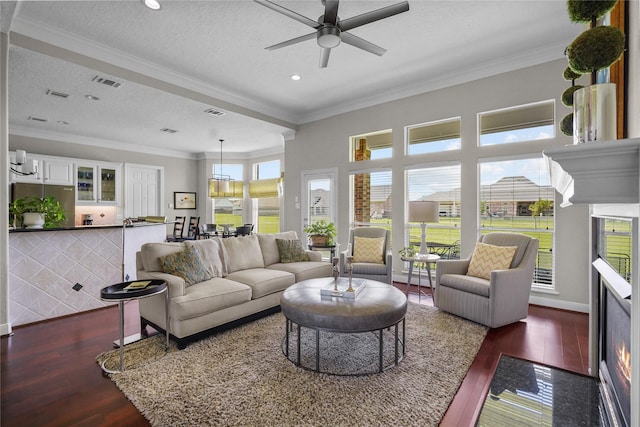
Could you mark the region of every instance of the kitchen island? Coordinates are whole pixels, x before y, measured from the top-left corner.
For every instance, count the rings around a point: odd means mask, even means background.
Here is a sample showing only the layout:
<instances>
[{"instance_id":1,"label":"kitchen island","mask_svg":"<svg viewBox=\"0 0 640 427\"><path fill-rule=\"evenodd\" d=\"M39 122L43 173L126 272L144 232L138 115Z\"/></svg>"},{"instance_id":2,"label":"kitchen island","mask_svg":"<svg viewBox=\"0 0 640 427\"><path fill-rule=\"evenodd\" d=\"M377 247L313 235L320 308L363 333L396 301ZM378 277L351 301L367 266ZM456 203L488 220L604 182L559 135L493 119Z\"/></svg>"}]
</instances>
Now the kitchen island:
<instances>
[{"instance_id":1,"label":"kitchen island","mask_svg":"<svg viewBox=\"0 0 640 427\"><path fill-rule=\"evenodd\" d=\"M8 287L9 309L9 323L14 326L81 312L102 307L109 304L100 299L100 289L111 284L136 279L135 254L144 242L163 242L166 237L166 224L139 222L128 226L118 225L80 226L49 229L15 229L9 231L9 280Z\"/></svg>"}]
</instances>

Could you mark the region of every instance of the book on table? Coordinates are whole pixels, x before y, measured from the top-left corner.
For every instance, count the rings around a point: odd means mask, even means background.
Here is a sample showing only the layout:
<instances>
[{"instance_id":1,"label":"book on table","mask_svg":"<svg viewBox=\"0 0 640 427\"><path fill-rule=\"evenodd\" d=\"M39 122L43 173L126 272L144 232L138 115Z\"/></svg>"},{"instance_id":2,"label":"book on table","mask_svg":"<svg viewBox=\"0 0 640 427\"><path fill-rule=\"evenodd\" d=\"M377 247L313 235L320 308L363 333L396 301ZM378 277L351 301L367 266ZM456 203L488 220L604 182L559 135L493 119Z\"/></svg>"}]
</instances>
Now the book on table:
<instances>
[{"instance_id":1,"label":"book on table","mask_svg":"<svg viewBox=\"0 0 640 427\"><path fill-rule=\"evenodd\" d=\"M355 299L360 292L366 287L366 280L357 278L352 278L351 283L353 291L346 291L349 287L349 279L344 277L339 277L337 285L337 291L334 289L336 288L335 283L333 279L331 279L328 286L321 289L321 296L332 296L345 298L350 299Z\"/></svg>"},{"instance_id":2,"label":"book on table","mask_svg":"<svg viewBox=\"0 0 640 427\"><path fill-rule=\"evenodd\" d=\"M123 288L123 290L128 291L138 290L146 288L151 282L150 280L145 280L147 281L135 281L130 283L130 284Z\"/></svg>"}]
</instances>

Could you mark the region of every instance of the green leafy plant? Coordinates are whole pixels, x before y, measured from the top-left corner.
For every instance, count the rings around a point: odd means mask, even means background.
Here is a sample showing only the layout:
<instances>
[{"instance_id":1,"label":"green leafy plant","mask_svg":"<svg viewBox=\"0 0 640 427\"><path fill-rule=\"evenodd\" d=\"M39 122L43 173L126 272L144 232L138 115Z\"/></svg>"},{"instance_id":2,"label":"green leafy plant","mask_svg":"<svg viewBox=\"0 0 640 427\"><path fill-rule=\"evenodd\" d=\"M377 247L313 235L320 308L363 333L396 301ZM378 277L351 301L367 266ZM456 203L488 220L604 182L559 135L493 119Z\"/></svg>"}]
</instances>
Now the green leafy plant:
<instances>
[{"instance_id":1,"label":"green leafy plant","mask_svg":"<svg viewBox=\"0 0 640 427\"><path fill-rule=\"evenodd\" d=\"M414 246L410 245L411 246L405 247L399 251L398 252L401 257L406 258L412 258L418 253L418 249Z\"/></svg>"},{"instance_id":2,"label":"green leafy plant","mask_svg":"<svg viewBox=\"0 0 640 427\"><path fill-rule=\"evenodd\" d=\"M331 245L335 244L334 240L337 232L335 226L333 222L328 222L324 220L320 220L305 227L303 231L310 236L325 236L328 238L327 245Z\"/></svg>"},{"instance_id":3,"label":"green leafy plant","mask_svg":"<svg viewBox=\"0 0 640 427\"><path fill-rule=\"evenodd\" d=\"M64 221L65 221L66 217L65 213L59 201L55 200L54 196L49 196L44 198L30 197L17 199L9 205L9 213L17 220L22 221L22 215L25 213L40 213L44 215L44 228L54 228Z\"/></svg>"}]
</instances>

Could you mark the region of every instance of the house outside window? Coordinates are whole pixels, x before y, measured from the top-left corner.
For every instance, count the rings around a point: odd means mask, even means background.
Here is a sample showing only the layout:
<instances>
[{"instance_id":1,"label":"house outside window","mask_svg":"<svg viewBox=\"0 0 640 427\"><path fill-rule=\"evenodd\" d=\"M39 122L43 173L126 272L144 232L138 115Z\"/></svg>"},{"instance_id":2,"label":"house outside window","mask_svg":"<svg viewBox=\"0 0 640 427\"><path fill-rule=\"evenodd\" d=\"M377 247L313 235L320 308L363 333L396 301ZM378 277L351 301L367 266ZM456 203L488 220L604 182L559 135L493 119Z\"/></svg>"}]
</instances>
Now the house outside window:
<instances>
[{"instance_id":1,"label":"house outside window","mask_svg":"<svg viewBox=\"0 0 640 427\"><path fill-rule=\"evenodd\" d=\"M351 184L351 227L366 226L372 226L386 228L391 232L392 218L393 209L391 196L392 194L392 177L391 170L385 170L381 171L376 171L355 173L350 176Z\"/></svg>"},{"instance_id":2,"label":"house outside window","mask_svg":"<svg viewBox=\"0 0 640 427\"><path fill-rule=\"evenodd\" d=\"M234 187L235 197L231 198L212 198L213 208L213 223L218 224L231 224L234 226L243 225L243 191L244 187L243 176L243 164L226 164L222 165L216 164L213 167L213 174L227 175L234 180Z\"/></svg>"},{"instance_id":3,"label":"house outside window","mask_svg":"<svg viewBox=\"0 0 640 427\"><path fill-rule=\"evenodd\" d=\"M406 170L407 193L405 211L408 212L408 202L422 200L439 202L439 223L428 223L426 232L427 244L430 253L435 253L446 259L460 258L460 242L461 234L460 230L461 210L461 163L455 162L450 165L442 166L423 167ZM421 242L421 224L407 224L405 231L405 246L411 245L419 247Z\"/></svg>"},{"instance_id":4,"label":"house outside window","mask_svg":"<svg viewBox=\"0 0 640 427\"><path fill-rule=\"evenodd\" d=\"M517 232L536 238L540 241L534 276L533 286L539 289L554 290L553 273L554 211L554 201L555 191L549 182L546 164L541 155L534 157L488 161L480 163L479 218L480 230L482 234L498 231Z\"/></svg>"}]
</instances>

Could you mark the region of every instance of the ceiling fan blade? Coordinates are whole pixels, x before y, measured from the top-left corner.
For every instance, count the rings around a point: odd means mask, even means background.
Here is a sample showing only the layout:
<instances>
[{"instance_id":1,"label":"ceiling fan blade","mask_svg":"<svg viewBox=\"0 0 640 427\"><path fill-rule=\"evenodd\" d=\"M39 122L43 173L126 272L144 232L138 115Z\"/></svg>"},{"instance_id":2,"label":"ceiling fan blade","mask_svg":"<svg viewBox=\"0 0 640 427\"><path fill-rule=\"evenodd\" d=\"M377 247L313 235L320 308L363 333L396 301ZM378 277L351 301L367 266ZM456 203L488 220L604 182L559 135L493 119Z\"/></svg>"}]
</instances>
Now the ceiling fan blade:
<instances>
[{"instance_id":1,"label":"ceiling fan blade","mask_svg":"<svg viewBox=\"0 0 640 427\"><path fill-rule=\"evenodd\" d=\"M316 29L321 26L318 22L297 13L281 6L268 0L254 0L255 2L273 10L297 21Z\"/></svg>"},{"instance_id":2,"label":"ceiling fan blade","mask_svg":"<svg viewBox=\"0 0 640 427\"><path fill-rule=\"evenodd\" d=\"M338 22L338 28L342 31L347 31L352 29L372 22L390 17L397 14L405 12L409 10L409 5L408 1L403 1L403 2L392 5L346 19Z\"/></svg>"},{"instance_id":3,"label":"ceiling fan blade","mask_svg":"<svg viewBox=\"0 0 640 427\"><path fill-rule=\"evenodd\" d=\"M387 51L383 48L365 40L350 33L342 32L340 35L342 42L364 50L379 56L381 56Z\"/></svg>"},{"instance_id":4,"label":"ceiling fan blade","mask_svg":"<svg viewBox=\"0 0 640 427\"><path fill-rule=\"evenodd\" d=\"M326 24L337 25L338 12L339 0L325 0L324 23Z\"/></svg>"},{"instance_id":5,"label":"ceiling fan blade","mask_svg":"<svg viewBox=\"0 0 640 427\"><path fill-rule=\"evenodd\" d=\"M265 48L267 50L273 50L281 48L288 46L308 40L312 39L316 39L317 33L314 33L316 32L305 35L276 44Z\"/></svg>"},{"instance_id":6,"label":"ceiling fan blade","mask_svg":"<svg viewBox=\"0 0 640 427\"><path fill-rule=\"evenodd\" d=\"M323 48L321 49L320 60L320 65L319 63L320 68L326 68L328 64L331 48Z\"/></svg>"}]
</instances>

